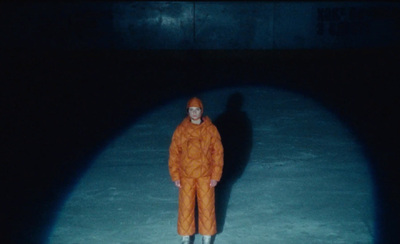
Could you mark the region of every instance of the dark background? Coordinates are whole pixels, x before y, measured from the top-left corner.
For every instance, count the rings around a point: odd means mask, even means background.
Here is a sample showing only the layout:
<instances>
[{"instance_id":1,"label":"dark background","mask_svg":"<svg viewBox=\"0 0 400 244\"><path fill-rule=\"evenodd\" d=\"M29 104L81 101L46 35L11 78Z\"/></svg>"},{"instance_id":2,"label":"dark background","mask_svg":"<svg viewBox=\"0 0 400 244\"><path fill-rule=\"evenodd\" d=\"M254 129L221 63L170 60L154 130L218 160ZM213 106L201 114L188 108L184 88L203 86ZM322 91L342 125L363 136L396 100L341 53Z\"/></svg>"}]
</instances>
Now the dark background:
<instances>
[{"instance_id":1,"label":"dark background","mask_svg":"<svg viewBox=\"0 0 400 244\"><path fill-rule=\"evenodd\" d=\"M350 48L249 50L244 49L216 50L155 50L79 49L65 50L61 48L13 47L2 45L1 50L1 133L3 141L1 175L3 190L1 203L2 233L2 243L44 243L55 217L55 213L75 183L85 171L91 158L99 152L105 144L122 130L134 123L136 119L158 105L166 103L172 99L216 88L257 85L283 88L311 96L331 110L354 131L370 160L376 188L376 230L375 243L398 243L399 211L400 201L399 178L400 174L398 142L399 130L399 46L395 45L375 47Z\"/></svg>"}]
</instances>

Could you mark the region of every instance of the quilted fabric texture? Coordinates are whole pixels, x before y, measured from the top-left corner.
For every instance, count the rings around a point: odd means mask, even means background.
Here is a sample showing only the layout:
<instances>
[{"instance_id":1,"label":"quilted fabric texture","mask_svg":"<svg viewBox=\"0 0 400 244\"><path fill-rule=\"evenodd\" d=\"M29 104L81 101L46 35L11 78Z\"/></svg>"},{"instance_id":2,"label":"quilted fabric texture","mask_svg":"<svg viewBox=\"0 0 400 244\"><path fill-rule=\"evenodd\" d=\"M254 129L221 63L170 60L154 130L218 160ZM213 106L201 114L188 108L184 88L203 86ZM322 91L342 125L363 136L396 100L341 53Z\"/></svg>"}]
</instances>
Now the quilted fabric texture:
<instances>
[{"instance_id":1,"label":"quilted fabric texture","mask_svg":"<svg viewBox=\"0 0 400 244\"><path fill-rule=\"evenodd\" d=\"M198 229L200 234L205 235L212 235L216 234L215 204L215 197L214 188L210 186L211 179L219 181L222 175L223 163L223 149L219 132L208 117L202 117L203 122L199 125L191 123L189 117L186 117L176 129L173 135L169 151L170 155L169 160L169 170L172 181L180 181L181 187L179 193L178 235L194 235L196 230L195 217L195 207L197 198L198 212ZM189 101L188 105L193 106L194 102L201 104L201 100L193 99Z\"/></svg>"},{"instance_id":2,"label":"quilted fabric texture","mask_svg":"<svg viewBox=\"0 0 400 244\"><path fill-rule=\"evenodd\" d=\"M199 233L203 235L214 235L216 232L215 205L215 199L214 188L210 186L210 177L204 177L200 178L182 178L181 183L181 188L179 194L179 204L178 227L178 234L183 235L191 235L195 234L195 199L197 199L199 217L198 221Z\"/></svg>"},{"instance_id":3,"label":"quilted fabric texture","mask_svg":"<svg viewBox=\"0 0 400 244\"><path fill-rule=\"evenodd\" d=\"M174 132L169 151L169 169L172 181L180 180L181 177L197 178L207 176L211 176L211 179L219 181L222 175L223 159L223 149L219 132L208 117L203 117L203 123L199 125L194 124L190 122L190 118L186 117Z\"/></svg>"}]
</instances>

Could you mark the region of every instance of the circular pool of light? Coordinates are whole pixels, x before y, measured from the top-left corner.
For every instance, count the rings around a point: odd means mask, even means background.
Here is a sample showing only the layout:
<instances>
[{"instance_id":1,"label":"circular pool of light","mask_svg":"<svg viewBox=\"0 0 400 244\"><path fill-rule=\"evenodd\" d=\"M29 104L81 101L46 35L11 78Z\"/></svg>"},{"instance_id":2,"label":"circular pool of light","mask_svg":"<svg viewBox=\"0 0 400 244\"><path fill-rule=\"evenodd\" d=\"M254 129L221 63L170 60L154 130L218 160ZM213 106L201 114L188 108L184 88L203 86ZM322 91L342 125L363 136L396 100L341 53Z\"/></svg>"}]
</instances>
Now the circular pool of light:
<instances>
[{"instance_id":1,"label":"circular pool of light","mask_svg":"<svg viewBox=\"0 0 400 244\"><path fill-rule=\"evenodd\" d=\"M226 166L231 170L238 166L243 170L227 185L221 184L219 191L224 190L220 211L217 218L220 233L216 237L215 243L222 244L247 243L291 244L306 243L374 243L374 200L372 182L368 159L363 154L362 147L349 129L333 114L314 100L297 93L265 87L236 87L195 94L204 101L205 112L218 126L226 146ZM174 100L154 109L140 118L107 146L93 161L61 207L48 240L50 244L69 243L101 244L166 243L180 243L176 230L178 191L170 180L167 163L170 139L175 128L185 115L187 97ZM200 243L198 236L195 243Z\"/></svg>"}]
</instances>

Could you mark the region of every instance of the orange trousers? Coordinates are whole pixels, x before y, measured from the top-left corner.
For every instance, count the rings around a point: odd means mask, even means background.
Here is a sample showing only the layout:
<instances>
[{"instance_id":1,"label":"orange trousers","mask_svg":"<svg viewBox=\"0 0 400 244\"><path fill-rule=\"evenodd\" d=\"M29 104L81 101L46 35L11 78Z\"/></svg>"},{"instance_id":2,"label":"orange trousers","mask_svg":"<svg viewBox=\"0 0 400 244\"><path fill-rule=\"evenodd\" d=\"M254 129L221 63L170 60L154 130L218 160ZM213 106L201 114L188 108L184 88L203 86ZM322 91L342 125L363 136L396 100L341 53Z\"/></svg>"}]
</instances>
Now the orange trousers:
<instances>
[{"instance_id":1,"label":"orange trousers","mask_svg":"<svg viewBox=\"0 0 400 244\"><path fill-rule=\"evenodd\" d=\"M199 178L180 178L181 187L179 191L179 202L178 225L178 235L194 235L196 230L195 223L195 208L196 198L197 196L199 233L202 235L212 235L216 234L215 202L215 196L214 187L210 187L210 177L203 177Z\"/></svg>"}]
</instances>

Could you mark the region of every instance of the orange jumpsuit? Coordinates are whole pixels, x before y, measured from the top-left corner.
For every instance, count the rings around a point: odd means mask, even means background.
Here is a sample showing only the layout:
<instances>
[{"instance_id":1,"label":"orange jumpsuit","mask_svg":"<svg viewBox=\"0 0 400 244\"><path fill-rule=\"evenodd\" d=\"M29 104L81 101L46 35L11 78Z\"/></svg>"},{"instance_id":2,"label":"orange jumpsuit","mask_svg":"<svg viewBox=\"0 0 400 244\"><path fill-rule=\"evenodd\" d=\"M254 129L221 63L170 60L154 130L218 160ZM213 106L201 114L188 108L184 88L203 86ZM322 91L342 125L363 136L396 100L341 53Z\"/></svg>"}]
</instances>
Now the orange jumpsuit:
<instances>
[{"instance_id":1,"label":"orange jumpsuit","mask_svg":"<svg viewBox=\"0 0 400 244\"><path fill-rule=\"evenodd\" d=\"M195 234L195 201L197 196L199 223L199 233L203 235L212 235L216 234L215 203L214 187L210 187L210 179L219 181L222 175L223 161L223 149L219 132L208 117L203 117L203 122L199 125L191 123L190 118L186 117L174 132L169 151L170 155L169 160L169 170L172 181L180 180L181 186L179 193L178 232L179 235L191 235Z\"/></svg>"}]
</instances>

